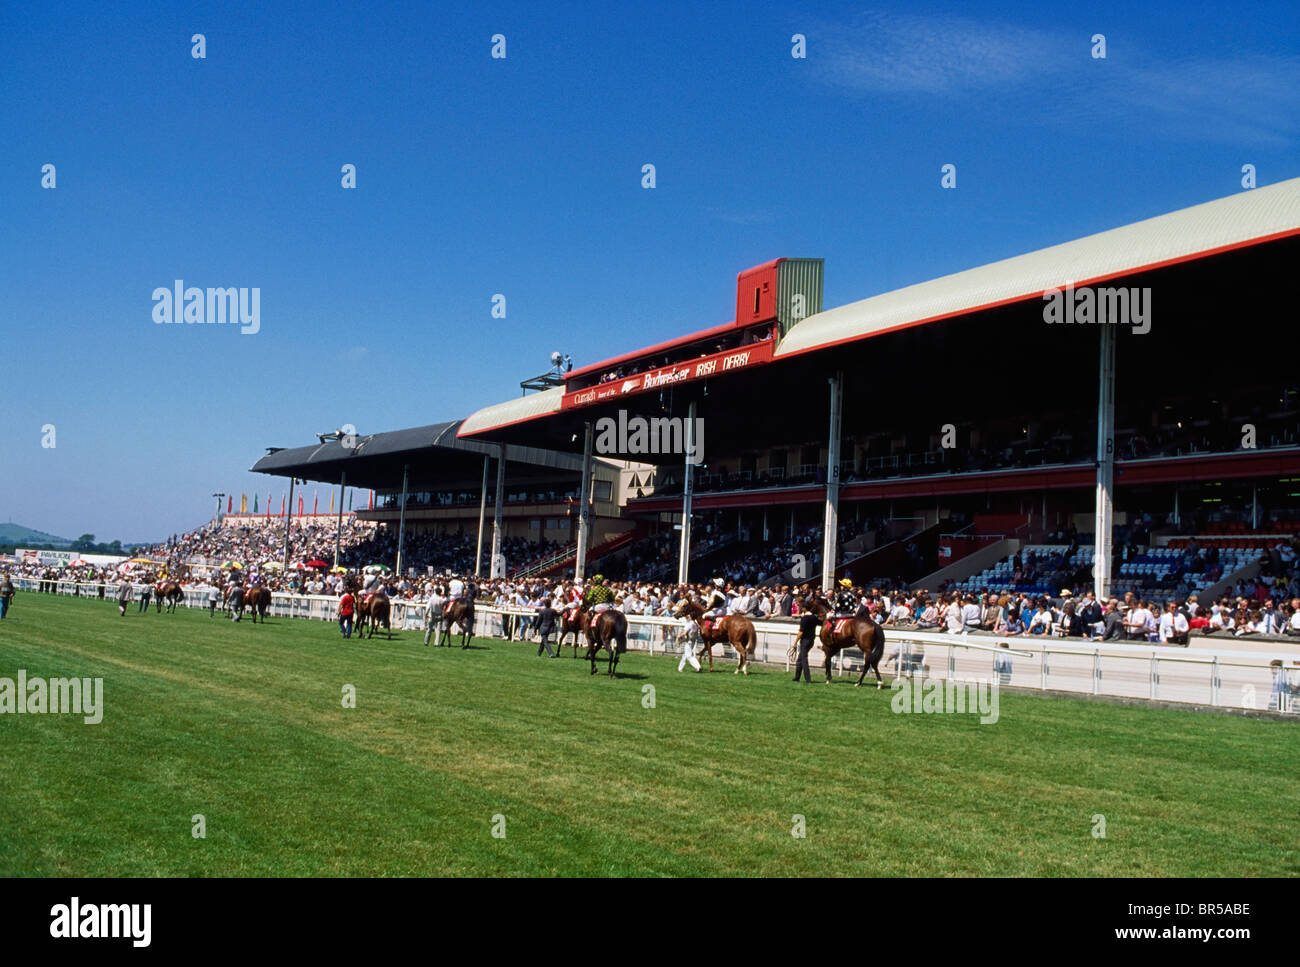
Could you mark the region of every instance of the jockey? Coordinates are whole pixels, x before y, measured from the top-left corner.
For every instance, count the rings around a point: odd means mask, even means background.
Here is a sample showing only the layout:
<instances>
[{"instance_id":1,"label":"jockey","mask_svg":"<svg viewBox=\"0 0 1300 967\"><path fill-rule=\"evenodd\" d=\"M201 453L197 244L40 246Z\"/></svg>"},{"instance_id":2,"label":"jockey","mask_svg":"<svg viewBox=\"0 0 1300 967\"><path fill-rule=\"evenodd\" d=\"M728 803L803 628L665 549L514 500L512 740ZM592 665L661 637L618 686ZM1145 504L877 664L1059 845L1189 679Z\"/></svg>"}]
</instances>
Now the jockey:
<instances>
[{"instance_id":1,"label":"jockey","mask_svg":"<svg viewBox=\"0 0 1300 967\"><path fill-rule=\"evenodd\" d=\"M728 606L728 600L723 591L724 583L722 577L715 577L712 581L713 586L705 597L704 603L706 610L700 619L704 620L710 620L725 614Z\"/></svg>"},{"instance_id":2,"label":"jockey","mask_svg":"<svg viewBox=\"0 0 1300 967\"><path fill-rule=\"evenodd\" d=\"M852 590L852 580L845 578L838 582L841 589L836 595L834 604L835 610L838 614L851 616L856 613L859 603L859 598Z\"/></svg>"},{"instance_id":3,"label":"jockey","mask_svg":"<svg viewBox=\"0 0 1300 967\"><path fill-rule=\"evenodd\" d=\"M583 601L595 615L611 608L614 597L612 590L604 584L604 575L597 574L592 578L591 583L584 596Z\"/></svg>"}]
</instances>

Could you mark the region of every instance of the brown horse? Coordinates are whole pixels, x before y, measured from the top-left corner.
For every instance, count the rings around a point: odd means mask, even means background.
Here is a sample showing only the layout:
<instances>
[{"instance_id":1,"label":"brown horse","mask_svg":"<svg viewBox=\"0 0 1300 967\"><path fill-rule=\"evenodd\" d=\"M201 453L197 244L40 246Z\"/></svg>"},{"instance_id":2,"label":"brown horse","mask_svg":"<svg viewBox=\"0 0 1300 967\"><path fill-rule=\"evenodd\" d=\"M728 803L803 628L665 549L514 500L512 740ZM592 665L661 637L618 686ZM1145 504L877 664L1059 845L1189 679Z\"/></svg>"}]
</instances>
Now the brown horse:
<instances>
[{"instance_id":1,"label":"brown horse","mask_svg":"<svg viewBox=\"0 0 1300 967\"><path fill-rule=\"evenodd\" d=\"M826 684L831 684L831 662L834 655L849 647L856 647L864 654L864 666L855 687L861 686L868 670L873 671L876 677L878 690L883 687L878 665L883 653L885 638L883 628L870 618L849 618L823 621L818 635L825 658ZM800 612L808 611L817 615L819 619L826 619L831 612L830 606L819 597L804 597L798 601Z\"/></svg>"},{"instance_id":2,"label":"brown horse","mask_svg":"<svg viewBox=\"0 0 1300 967\"><path fill-rule=\"evenodd\" d=\"M174 613L177 603L184 599L184 591L177 582L170 580L165 580L157 583L155 587L155 597L158 613L162 613L164 599L167 603L169 613Z\"/></svg>"},{"instance_id":3,"label":"brown horse","mask_svg":"<svg viewBox=\"0 0 1300 967\"><path fill-rule=\"evenodd\" d=\"M363 596L356 608L357 622L357 634L359 638L368 624L370 631L369 638L373 638L376 628L381 622L386 632L388 640L392 639L390 620L390 602L386 593L381 588L368 597Z\"/></svg>"},{"instance_id":4,"label":"brown horse","mask_svg":"<svg viewBox=\"0 0 1300 967\"><path fill-rule=\"evenodd\" d=\"M444 606L440 618L436 646L441 647L444 634L447 639L449 648L452 636L451 630L453 625L458 625L461 630L461 647L463 651L469 648L469 642L473 633L473 615L470 602L466 599L461 599L448 601Z\"/></svg>"},{"instance_id":5,"label":"brown horse","mask_svg":"<svg viewBox=\"0 0 1300 967\"><path fill-rule=\"evenodd\" d=\"M252 620L255 624L259 615L265 624L272 598L272 593L268 588L261 586L256 586L247 590L244 600L245 606L249 608Z\"/></svg>"},{"instance_id":6,"label":"brown horse","mask_svg":"<svg viewBox=\"0 0 1300 967\"><path fill-rule=\"evenodd\" d=\"M565 640L571 633L573 636L573 657L577 659L579 645L587 630L585 624L584 613L581 604L571 604L560 614L560 621L561 633L557 648L562 649Z\"/></svg>"},{"instance_id":7,"label":"brown horse","mask_svg":"<svg viewBox=\"0 0 1300 967\"><path fill-rule=\"evenodd\" d=\"M739 663L734 673L747 675L748 656L755 651L757 643L757 632L751 620L743 615L731 615L714 619L706 628L702 619L706 609L698 602L683 598L673 610L674 616L686 616L696 621L708 655L710 672L713 671L713 648L715 644L729 644L739 653Z\"/></svg>"},{"instance_id":8,"label":"brown horse","mask_svg":"<svg viewBox=\"0 0 1300 967\"><path fill-rule=\"evenodd\" d=\"M605 648L609 654L608 673L610 677L614 677L620 654L627 649L627 624L625 614L611 607L592 618L584 605L579 617L584 623L589 646L586 658L591 662L591 675L597 674L596 656L601 648Z\"/></svg>"}]
</instances>

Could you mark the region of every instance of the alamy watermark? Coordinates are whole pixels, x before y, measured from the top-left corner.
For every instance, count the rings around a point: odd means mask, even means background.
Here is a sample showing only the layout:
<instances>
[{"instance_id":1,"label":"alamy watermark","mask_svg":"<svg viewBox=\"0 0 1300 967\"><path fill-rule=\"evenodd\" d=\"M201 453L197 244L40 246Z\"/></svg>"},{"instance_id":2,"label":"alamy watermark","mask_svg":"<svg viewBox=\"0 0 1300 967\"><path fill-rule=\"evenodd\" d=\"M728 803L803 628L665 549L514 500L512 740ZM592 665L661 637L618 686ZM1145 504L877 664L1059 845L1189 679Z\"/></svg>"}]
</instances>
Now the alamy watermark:
<instances>
[{"instance_id":1,"label":"alamy watermark","mask_svg":"<svg viewBox=\"0 0 1300 967\"><path fill-rule=\"evenodd\" d=\"M1069 282L1063 289L1046 289L1042 295L1044 301L1043 318L1047 324L1131 324L1135 334L1147 334L1151 327L1152 296L1150 287L1075 287Z\"/></svg>"},{"instance_id":2,"label":"alamy watermark","mask_svg":"<svg viewBox=\"0 0 1300 967\"><path fill-rule=\"evenodd\" d=\"M183 280L176 279L172 288L157 287L150 296L155 304L151 315L155 324L240 324L242 334L256 334L260 329L260 287L213 288L186 287Z\"/></svg>"},{"instance_id":3,"label":"alamy watermark","mask_svg":"<svg viewBox=\"0 0 1300 967\"><path fill-rule=\"evenodd\" d=\"M692 464L703 463L704 431L704 419L698 416L692 425L690 420L680 417L653 417L629 416L626 410L619 409L617 418L603 417L596 422L594 448L599 454L625 457L646 454L680 454L689 458Z\"/></svg>"},{"instance_id":4,"label":"alamy watermark","mask_svg":"<svg viewBox=\"0 0 1300 967\"><path fill-rule=\"evenodd\" d=\"M999 688L997 682L959 682L950 680L905 678L894 678L890 688L896 693L891 701L891 708L897 714L979 714L979 724L995 724L999 718Z\"/></svg>"},{"instance_id":5,"label":"alamy watermark","mask_svg":"<svg viewBox=\"0 0 1300 967\"><path fill-rule=\"evenodd\" d=\"M0 676L0 714L81 714L85 724L100 724L103 713L103 678L53 678L48 680L38 677L28 678L25 669L19 669L16 679Z\"/></svg>"}]
</instances>

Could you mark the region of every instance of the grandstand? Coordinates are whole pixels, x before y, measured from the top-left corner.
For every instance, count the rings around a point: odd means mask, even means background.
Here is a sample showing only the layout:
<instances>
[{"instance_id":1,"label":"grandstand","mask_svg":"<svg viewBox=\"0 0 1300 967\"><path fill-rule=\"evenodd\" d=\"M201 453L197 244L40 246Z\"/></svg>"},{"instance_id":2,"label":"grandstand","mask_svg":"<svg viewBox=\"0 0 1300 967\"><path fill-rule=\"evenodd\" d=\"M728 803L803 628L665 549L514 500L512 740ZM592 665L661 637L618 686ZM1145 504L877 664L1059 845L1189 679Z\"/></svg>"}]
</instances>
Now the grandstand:
<instances>
[{"instance_id":1,"label":"grandstand","mask_svg":"<svg viewBox=\"0 0 1300 967\"><path fill-rule=\"evenodd\" d=\"M823 587L836 575L968 588L1015 583L1014 555L1032 546L1052 555L1063 532L1094 536L1051 579L1020 577L1026 587L1049 589L1057 577L1104 592L1130 583L1153 590L1209 587L1210 578L1229 578L1260 544L1233 543L1231 556L1198 572L1174 566L1178 544L1226 520L1255 536L1264 520L1300 513L1300 373L1285 367L1223 366L1214 348L1248 326L1253 345L1289 346L1289 324L1274 311L1271 291L1287 288L1300 244L1300 178L1219 200L823 311L821 260L781 258L738 274L732 320L564 373L561 384L484 408L461 421L373 436L349 454L328 443L269 455L255 471L374 487L381 497L366 519L431 531L482 531L485 499L494 503L494 539L517 537L538 545L527 564L584 574L588 552L620 541L608 558L665 577L673 544L679 581L729 567L745 581L793 577L794 554L817 565ZM707 453L692 467L680 453L594 453L592 428L619 415L707 424ZM1150 331L1118 325L1052 325L1045 322L1044 293L1101 286L1149 293ZM978 515L1018 519L1012 531L967 534L961 531ZM504 446L510 453L491 488L487 464ZM702 547L691 532L708 522L718 532Z\"/></svg>"}]
</instances>

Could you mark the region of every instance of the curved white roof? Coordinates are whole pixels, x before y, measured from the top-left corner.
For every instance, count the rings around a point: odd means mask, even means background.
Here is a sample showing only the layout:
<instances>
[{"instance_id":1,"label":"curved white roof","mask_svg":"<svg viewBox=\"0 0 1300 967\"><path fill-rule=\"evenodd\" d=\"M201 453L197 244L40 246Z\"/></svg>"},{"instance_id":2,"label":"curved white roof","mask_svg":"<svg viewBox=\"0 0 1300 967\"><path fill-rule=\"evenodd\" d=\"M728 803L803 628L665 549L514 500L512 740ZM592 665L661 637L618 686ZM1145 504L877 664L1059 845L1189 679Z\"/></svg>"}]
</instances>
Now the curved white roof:
<instances>
[{"instance_id":1,"label":"curved white roof","mask_svg":"<svg viewBox=\"0 0 1300 967\"><path fill-rule=\"evenodd\" d=\"M479 409L463 421L457 435L462 437L506 426L559 412L565 387L559 386Z\"/></svg>"},{"instance_id":2,"label":"curved white roof","mask_svg":"<svg viewBox=\"0 0 1300 967\"><path fill-rule=\"evenodd\" d=\"M775 360L845 342L1026 299L1040 299L1044 291L1072 282L1078 286L1288 235L1300 234L1300 177L1269 186L1254 189L1072 241L868 298L807 317L792 327L775 349Z\"/></svg>"}]
</instances>

